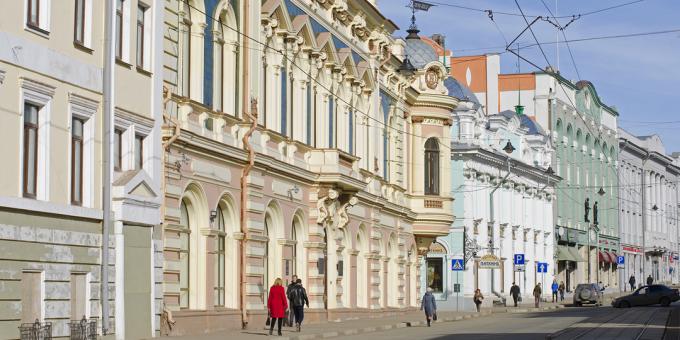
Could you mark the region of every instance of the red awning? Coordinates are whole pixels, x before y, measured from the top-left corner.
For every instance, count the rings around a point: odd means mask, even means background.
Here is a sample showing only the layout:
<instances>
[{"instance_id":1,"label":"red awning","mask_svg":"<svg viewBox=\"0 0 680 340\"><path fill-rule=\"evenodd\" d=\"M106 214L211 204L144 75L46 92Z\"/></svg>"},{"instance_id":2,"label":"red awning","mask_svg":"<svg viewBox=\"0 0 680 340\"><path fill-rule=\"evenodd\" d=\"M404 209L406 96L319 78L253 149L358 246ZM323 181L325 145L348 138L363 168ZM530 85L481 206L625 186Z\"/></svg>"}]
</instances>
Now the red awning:
<instances>
[{"instance_id":1,"label":"red awning","mask_svg":"<svg viewBox=\"0 0 680 340\"><path fill-rule=\"evenodd\" d=\"M600 251L599 254L599 262L607 263L611 263L611 260L609 256L606 252Z\"/></svg>"},{"instance_id":2,"label":"red awning","mask_svg":"<svg viewBox=\"0 0 680 340\"><path fill-rule=\"evenodd\" d=\"M615 252L611 251L610 253L609 251L609 255L611 259L611 263L616 264L618 264L618 256Z\"/></svg>"}]
</instances>

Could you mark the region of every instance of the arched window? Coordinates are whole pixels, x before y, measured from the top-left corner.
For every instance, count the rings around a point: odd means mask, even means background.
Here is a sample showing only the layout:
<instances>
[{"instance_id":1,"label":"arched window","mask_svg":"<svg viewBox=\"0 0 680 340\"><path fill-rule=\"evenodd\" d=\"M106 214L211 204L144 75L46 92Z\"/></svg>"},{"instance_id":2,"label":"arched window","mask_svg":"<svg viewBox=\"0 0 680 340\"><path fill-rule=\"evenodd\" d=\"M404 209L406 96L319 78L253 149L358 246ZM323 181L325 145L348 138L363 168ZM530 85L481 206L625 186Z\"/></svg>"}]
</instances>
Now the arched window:
<instances>
[{"instance_id":1,"label":"arched window","mask_svg":"<svg viewBox=\"0 0 680 340\"><path fill-rule=\"evenodd\" d=\"M223 210L219 205L217 209L216 223L218 232L217 239L216 256L215 267L215 306L225 306L225 256L226 236L225 219Z\"/></svg>"},{"instance_id":2,"label":"arched window","mask_svg":"<svg viewBox=\"0 0 680 340\"><path fill-rule=\"evenodd\" d=\"M180 308L189 308L189 291L190 287L189 285L190 263L190 233L189 228L190 224L187 206L183 199L180 206L180 222L181 230L179 234L180 242L179 256L180 266L179 280L180 292Z\"/></svg>"},{"instance_id":3,"label":"arched window","mask_svg":"<svg viewBox=\"0 0 680 340\"><path fill-rule=\"evenodd\" d=\"M439 195L439 159L440 155L438 141L435 137L428 139L425 144L425 170L424 168L425 176L425 186L424 193L427 195Z\"/></svg>"}]
</instances>

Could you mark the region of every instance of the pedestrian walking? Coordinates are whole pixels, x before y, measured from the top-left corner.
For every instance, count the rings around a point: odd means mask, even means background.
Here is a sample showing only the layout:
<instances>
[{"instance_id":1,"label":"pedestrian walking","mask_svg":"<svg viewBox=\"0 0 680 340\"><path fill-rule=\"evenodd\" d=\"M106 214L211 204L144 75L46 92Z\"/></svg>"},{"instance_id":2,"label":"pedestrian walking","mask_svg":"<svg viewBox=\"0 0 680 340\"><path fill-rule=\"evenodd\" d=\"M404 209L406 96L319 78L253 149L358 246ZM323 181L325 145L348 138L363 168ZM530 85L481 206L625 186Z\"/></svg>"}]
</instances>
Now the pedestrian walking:
<instances>
[{"instance_id":1,"label":"pedestrian walking","mask_svg":"<svg viewBox=\"0 0 680 340\"><path fill-rule=\"evenodd\" d=\"M294 318L294 313L292 309L293 304L292 303L288 297L289 301L289 305L290 307L289 309L286 313L286 319L284 319L284 326L288 327L292 327L293 326ZM292 288L296 286L296 281L297 283L298 278L296 275L292 275L291 280L286 289L286 296L289 297L290 292Z\"/></svg>"},{"instance_id":2,"label":"pedestrian walking","mask_svg":"<svg viewBox=\"0 0 680 340\"><path fill-rule=\"evenodd\" d=\"M560 296L560 301L564 301L564 296L566 287L563 281L561 281L559 286L558 289Z\"/></svg>"},{"instance_id":3,"label":"pedestrian walking","mask_svg":"<svg viewBox=\"0 0 680 340\"><path fill-rule=\"evenodd\" d=\"M651 275L651 274L647 277L646 281L647 285L652 285L654 280Z\"/></svg>"},{"instance_id":4,"label":"pedestrian walking","mask_svg":"<svg viewBox=\"0 0 680 340\"><path fill-rule=\"evenodd\" d=\"M435 317L436 313L436 308L437 310L435 299L432 293L434 289L428 287L425 294L423 296L421 304L421 308L425 313L426 318L427 322L427 326L430 327L431 321Z\"/></svg>"},{"instance_id":5,"label":"pedestrian walking","mask_svg":"<svg viewBox=\"0 0 680 340\"><path fill-rule=\"evenodd\" d=\"M514 307L518 307L518 301L520 294L520 290L519 285L518 287L514 281L510 289L510 294L514 302Z\"/></svg>"},{"instance_id":6,"label":"pedestrian walking","mask_svg":"<svg viewBox=\"0 0 680 340\"><path fill-rule=\"evenodd\" d=\"M558 292L559 286L556 280L555 278L551 286L552 297L552 301L553 303L558 302Z\"/></svg>"},{"instance_id":7,"label":"pedestrian walking","mask_svg":"<svg viewBox=\"0 0 680 340\"><path fill-rule=\"evenodd\" d=\"M539 306L540 300L542 293L541 283L538 283L533 290L533 294L535 302L535 307L538 308Z\"/></svg>"},{"instance_id":8,"label":"pedestrian walking","mask_svg":"<svg viewBox=\"0 0 680 340\"><path fill-rule=\"evenodd\" d=\"M273 285L270 289L267 304L268 311L271 318L270 326L269 335L272 335L275 321L278 325L278 335L281 336L282 334L281 330L283 319L285 316L286 309L288 308L288 303L283 284L282 278L277 278Z\"/></svg>"},{"instance_id":9,"label":"pedestrian walking","mask_svg":"<svg viewBox=\"0 0 680 340\"><path fill-rule=\"evenodd\" d=\"M477 312L480 312L482 302L484 298L484 297L482 294L480 289L476 289L473 297L473 301L475 304Z\"/></svg>"},{"instance_id":10,"label":"pedestrian walking","mask_svg":"<svg viewBox=\"0 0 680 340\"><path fill-rule=\"evenodd\" d=\"M306 293L306 289L302 285L302 280L297 278L295 285L289 289L288 296L290 303L291 309L293 310L297 331L300 332L301 330L301 325L304 319L304 308L305 304L309 309L309 302L308 297Z\"/></svg>"},{"instance_id":11,"label":"pedestrian walking","mask_svg":"<svg viewBox=\"0 0 680 340\"><path fill-rule=\"evenodd\" d=\"M629 279L629 284L632 292L633 291L635 290L636 279L634 275L631 275Z\"/></svg>"}]
</instances>

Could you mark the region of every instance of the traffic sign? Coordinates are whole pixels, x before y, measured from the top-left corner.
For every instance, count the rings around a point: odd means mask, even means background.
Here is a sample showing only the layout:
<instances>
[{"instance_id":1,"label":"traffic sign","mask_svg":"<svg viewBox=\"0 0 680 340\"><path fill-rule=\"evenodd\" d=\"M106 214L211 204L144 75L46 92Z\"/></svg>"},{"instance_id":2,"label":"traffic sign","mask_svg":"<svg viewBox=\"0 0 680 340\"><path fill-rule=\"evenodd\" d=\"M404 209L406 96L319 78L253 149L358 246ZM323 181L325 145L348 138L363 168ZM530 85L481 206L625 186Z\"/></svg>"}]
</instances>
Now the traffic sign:
<instances>
[{"instance_id":1,"label":"traffic sign","mask_svg":"<svg viewBox=\"0 0 680 340\"><path fill-rule=\"evenodd\" d=\"M525 263L525 261L524 254L514 254L514 264L517 265L524 265Z\"/></svg>"},{"instance_id":2,"label":"traffic sign","mask_svg":"<svg viewBox=\"0 0 680 340\"><path fill-rule=\"evenodd\" d=\"M548 264L546 263L538 262L537 265L537 272L540 273L547 273Z\"/></svg>"},{"instance_id":3,"label":"traffic sign","mask_svg":"<svg viewBox=\"0 0 680 340\"><path fill-rule=\"evenodd\" d=\"M622 265L625 264L625 257L623 256L617 256L617 263L618 265Z\"/></svg>"},{"instance_id":4,"label":"traffic sign","mask_svg":"<svg viewBox=\"0 0 680 340\"><path fill-rule=\"evenodd\" d=\"M524 272L525 270L525 265L523 264L521 265L515 265L514 267L514 271L517 272Z\"/></svg>"},{"instance_id":5,"label":"traffic sign","mask_svg":"<svg viewBox=\"0 0 680 340\"><path fill-rule=\"evenodd\" d=\"M462 259L452 259L451 268L454 271L464 271L464 260Z\"/></svg>"}]
</instances>

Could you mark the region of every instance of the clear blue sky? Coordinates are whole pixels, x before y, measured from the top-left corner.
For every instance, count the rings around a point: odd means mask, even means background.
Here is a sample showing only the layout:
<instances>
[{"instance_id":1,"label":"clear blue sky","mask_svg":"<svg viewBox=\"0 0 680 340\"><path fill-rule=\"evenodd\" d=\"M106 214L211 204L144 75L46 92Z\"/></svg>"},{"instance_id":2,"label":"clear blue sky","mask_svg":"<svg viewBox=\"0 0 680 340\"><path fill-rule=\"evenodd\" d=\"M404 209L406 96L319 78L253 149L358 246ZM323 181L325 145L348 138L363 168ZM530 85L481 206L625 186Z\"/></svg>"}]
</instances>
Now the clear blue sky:
<instances>
[{"instance_id":1,"label":"clear blue sky","mask_svg":"<svg viewBox=\"0 0 680 340\"><path fill-rule=\"evenodd\" d=\"M637 135L659 134L664 142L667 152L680 151L680 47L680 32L668 34L570 43L570 47L581 78L592 82L605 103L616 107L620 113L619 126ZM526 25L522 16L494 14L494 19L503 35L497 29L486 13L441 5L437 5L428 12L417 12L417 21L421 34L429 36L434 33L445 34L447 48L453 50L454 55L469 55L504 51L504 36L510 42ZM637 3L582 17L569 25L564 32L569 40L599 36L605 36L676 29L680 29L680 0L645 0ZM556 0L543 0L557 17L593 11L633 1L629 0L557 0L557 12L555 12ZM407 0L378 0L378 5L382 12L402 29L395 34L404 37L411 15ZM513 0L438 0L433 2L457 5L500 12L520 13ZM578 77L565 44L559 44L559 70L565 78L577 81ZM532 26L540 42L555 42L558 33L553 25L543 20ZM541 0L518 0L526 15L549 16ZM502 73L517 72L517 58L506 52L501 57ZM539 49L535 47L522 51L523 55L541 67L548 65ZM557 47L554 43L543 47L551 65L557 65ZM519 40L520 44L534 43L531 33L527 31ZM532 66L522 62L521 71L535 71ZM563 26L570 18L558 19Z\"/></svg>"}]
</instances>

